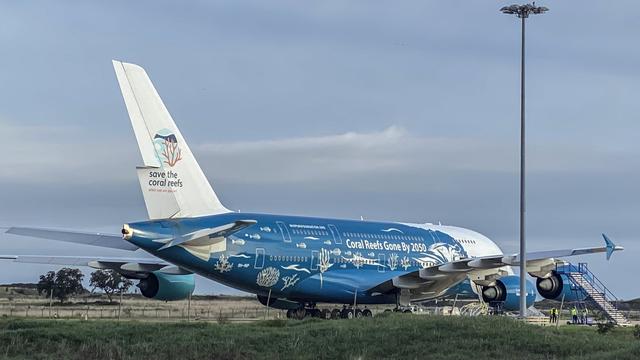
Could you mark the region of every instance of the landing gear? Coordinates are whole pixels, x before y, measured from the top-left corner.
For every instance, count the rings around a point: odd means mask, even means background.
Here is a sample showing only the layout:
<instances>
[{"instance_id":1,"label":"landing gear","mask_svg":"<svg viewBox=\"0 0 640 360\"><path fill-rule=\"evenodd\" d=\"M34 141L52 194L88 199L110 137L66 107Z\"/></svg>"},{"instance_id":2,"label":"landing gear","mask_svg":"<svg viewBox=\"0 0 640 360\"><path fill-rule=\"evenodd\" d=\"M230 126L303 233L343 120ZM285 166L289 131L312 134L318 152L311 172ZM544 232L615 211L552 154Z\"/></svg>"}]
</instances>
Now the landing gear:
<instances>
[{"instance_id":1,"label":"landing gear","mask_svg":"<svg viewBox=\"0 0 640 360\"><path fill-rule=\"evenodd\" d=\"M353 319L354 315L354 313L353 309L344 307L341 312L341 318L344 319Z\"/></svg>"},{"instance_id":2,"label":"landing gear","mask_svg":"<svg viewBox=\"0 0 640 360\"><path fill-rule=\"evenodd\" d=\"M373 317L373 314L371 310L365 307L364 309L356 308L346 305L341 309L337 308L331 309L319 309L315 307L315 304L310 304L307 306L302 306L297 309L291 309L287 310L286 315L287 318L292 319L302 320L307 317L315 317L327 320L332 319L342 319L365 318Z\"/></svg>"},{"instance_id":3,"label":"landing gear","mask_svg":"<svg viewBox=\"0 0 640 360\"><path fill-rule=\"evenodd\" d=\"M323 319L327 320L332 319L332 312L328 309L324 309L320 311L320 317Z\"/></svg>"},{"instance_id":4,"label":"landing gear","mask_svg":"<svg viewBox=\"0 0 640 360\"><path fill-rule=\"evenodd\" d=\"M298 308L300 309L295 310L294 317L298 320L303 320L307 314L307 310L303 308Z\"/></svg>"},{"instance_id":5,"label":"landing gear","mask_svg":"<svg viewBox=\"0 0 640 360\"><path fill-rule=\"evenodd\" d=\"M362 318L363 316L363 311L360 309L356 308L355 313L355 317L358 318Z\"/></svg>"},{"instance_id":6,"label":"landing gear","mask_svg":"<svg viewBox=\"0 0 640 360\"><path fill-rule=\"evenodd\" d=\"M341 316L341 312L340 310L336 308L331 311L331 319L339 319Z\"/></svg>"}]
</instances>

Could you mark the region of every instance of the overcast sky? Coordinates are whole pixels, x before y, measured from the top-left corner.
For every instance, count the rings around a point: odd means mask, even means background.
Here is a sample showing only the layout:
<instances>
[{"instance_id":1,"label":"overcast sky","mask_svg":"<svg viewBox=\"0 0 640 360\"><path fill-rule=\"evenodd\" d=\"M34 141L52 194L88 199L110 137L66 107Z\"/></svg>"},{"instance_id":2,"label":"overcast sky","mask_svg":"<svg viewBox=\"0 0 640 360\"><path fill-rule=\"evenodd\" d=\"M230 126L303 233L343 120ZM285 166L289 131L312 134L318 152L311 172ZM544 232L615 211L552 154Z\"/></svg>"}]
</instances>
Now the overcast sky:
<instances>
[{"instance_id":1,"label":"overcast sky","mask_svg":"<svg viewBox=\"0 0 640 360\"><path fill-rule=\"evenodd\" d=\"M519 92L519 24L516 18L498 13L504 1L154 1L71 1L4 1L0 6L0 126L3 158L0 179L0 226L21 225L118 232L123 222L145 219L146 213L134 170L141 161L110 59L137 63L145 67L222 201L233 210L416 222L439 222L475 229L495 240L506 253L518 251ZM627 249L606 262L603 254L581 258L622 298L640 297L640 282L635 274L639 251L640 185L640 121L640 48L636 45L640 30L638 2L561 1L539 3L552 9L545 15L532 17L527 24L528 247L533 250L601 245L602 231ZM120 252L0 234L0 254L116 255ZM1 263L0 283L34 280L50 266ZM207 293L229 290L199 278L197 291Z\"/></svg>"}]
</instances>

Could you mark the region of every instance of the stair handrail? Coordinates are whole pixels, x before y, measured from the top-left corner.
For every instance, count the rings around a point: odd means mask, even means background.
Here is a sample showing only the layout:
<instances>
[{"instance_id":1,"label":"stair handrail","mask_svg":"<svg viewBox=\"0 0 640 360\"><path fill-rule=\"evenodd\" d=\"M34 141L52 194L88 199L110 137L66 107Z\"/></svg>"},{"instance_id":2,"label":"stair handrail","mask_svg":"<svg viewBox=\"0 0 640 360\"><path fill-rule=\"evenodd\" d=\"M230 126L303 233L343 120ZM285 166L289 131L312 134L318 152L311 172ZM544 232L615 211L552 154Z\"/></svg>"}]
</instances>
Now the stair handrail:
<instances>
[{"instance_id":1,"label":"stair handrail","mask_svg":"<svg viewBox=\"0 0 640 360\"><path fill-rule=\"evenodd\" d=\"M556 264L556 272L566 274L575 273L581 273L583 277L594 289L602 294L607 302L608 302L617 310L619 310L618 306L620 301L588 268L587 263L578 263L577 268L574 264L568 263L563 263L559 264ZM571 277L568 278L576 285L588 296L590 295L579 284L575 283Z\"/></svg>"}]
</instances>

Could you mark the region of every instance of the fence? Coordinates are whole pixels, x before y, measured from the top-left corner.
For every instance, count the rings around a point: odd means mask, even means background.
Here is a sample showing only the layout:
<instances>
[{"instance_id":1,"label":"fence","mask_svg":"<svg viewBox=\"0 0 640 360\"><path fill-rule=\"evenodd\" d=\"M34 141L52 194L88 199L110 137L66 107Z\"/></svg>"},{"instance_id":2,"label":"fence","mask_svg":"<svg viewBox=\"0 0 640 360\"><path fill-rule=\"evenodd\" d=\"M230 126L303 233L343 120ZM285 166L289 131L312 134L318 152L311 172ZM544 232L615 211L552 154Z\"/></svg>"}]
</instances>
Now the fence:
<instances>
[{"instance_id":1,"label":"fence","mask_svg":"<svg viewBox=\"0 0 640 360\"><path fill-rule=\"evenodd\" d=\"M252 306L223 308L218 306L211 306L205 307L201 306L191 307L166 306L160 307L147 306L141 307L124 305L120 307L116 304L108 306L98 305L82 305L58 306L14 304L0 307L0 317L47 318L111 319L153 321L182 321L191 320L214 321L228 321L233 322L252 321L260 319L286 318L286 312L277 309L267 308L263 306Z\"/></svg>"}]
</instances>

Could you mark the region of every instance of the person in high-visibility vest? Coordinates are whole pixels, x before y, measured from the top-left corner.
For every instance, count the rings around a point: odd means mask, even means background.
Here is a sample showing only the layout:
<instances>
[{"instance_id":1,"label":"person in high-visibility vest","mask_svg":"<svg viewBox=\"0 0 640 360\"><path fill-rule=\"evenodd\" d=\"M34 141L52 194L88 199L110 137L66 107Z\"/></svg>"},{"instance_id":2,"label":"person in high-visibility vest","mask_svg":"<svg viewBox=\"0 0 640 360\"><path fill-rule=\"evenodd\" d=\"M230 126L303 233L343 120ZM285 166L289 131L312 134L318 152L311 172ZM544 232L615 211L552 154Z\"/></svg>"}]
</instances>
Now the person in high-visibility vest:
<instances>
[{"instance_id":1,"label":"person in high-visibility vest","mask_svg":"<svg viewBox=\"0 0 640 360\"><path fill-rule=\"evenodd\" d=\"M573 324L577 324L578 320L578 313L577 309L574 304L574 306L571 310L572 320Z\"/></svg>"},{"instance_id":2,"label":"person in high-visibility vest","mask_svg":"<svg viewBox=\"0 0 640 360\"><path fill-rule=\"evenodd\" d=\"M554 307L554 323L557 323L559 319L559 309L555 309Z\"/></svg>"},{"instance_id":3,"label":"person in high-visibility vest","mask_svg":"<svg viewBox=\"0 0 640 360\"><path fill-rule=\"evenodd\" d=\"M585 305L582 311L582 323L586 325L587 324L587 320L588 310Z\"/></svg>"},{"instance_id":4,"label":"person in high-visibility vest","mask_svg":"<svg viewBox=\"0 0 640 360\"><path fill-rule=\"evenodd\" d=\"M549 321L550 323L554 323L555 311L556 311L555 307L551 309L549 315Z\"/></svg>"}]
</instances>

